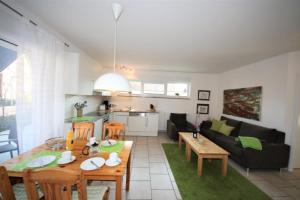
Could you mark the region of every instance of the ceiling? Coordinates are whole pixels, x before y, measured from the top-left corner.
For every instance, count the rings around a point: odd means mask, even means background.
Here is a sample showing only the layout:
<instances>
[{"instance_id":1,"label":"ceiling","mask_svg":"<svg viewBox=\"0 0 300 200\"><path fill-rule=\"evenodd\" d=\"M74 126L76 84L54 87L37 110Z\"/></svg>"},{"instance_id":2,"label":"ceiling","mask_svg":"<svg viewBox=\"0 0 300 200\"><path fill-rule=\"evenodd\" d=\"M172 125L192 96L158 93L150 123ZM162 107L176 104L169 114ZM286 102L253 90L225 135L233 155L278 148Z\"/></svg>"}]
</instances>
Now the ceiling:
<instances>
[{"instance_id":1,"label":"ceiling","mask_svg":"<svg viewBox=\"0 0 300 200\"><path fill-rule=\"evenodd\" d=\"M121 3L125 9L119 21L118 30L118 64L132 67L138 69L201 72L222 72L280 54L300 49L300 0L294 0L118 0L114 1L108 0L14 0L39 17L79 47L105 67L113 66L113 40L114 24L111 3L116 2Z\"/></svg>"}]
</instances>

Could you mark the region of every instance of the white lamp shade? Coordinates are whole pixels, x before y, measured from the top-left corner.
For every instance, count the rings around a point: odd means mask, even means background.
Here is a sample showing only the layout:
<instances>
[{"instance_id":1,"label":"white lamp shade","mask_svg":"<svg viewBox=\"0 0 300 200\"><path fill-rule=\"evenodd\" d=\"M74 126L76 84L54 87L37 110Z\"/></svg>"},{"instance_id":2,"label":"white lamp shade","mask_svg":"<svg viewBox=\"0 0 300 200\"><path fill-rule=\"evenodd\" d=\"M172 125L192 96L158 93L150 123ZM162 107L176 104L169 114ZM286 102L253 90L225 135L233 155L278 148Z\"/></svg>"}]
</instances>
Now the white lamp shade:
<instances>
[{"instance_id":1,"label":"white lamp shade","mask_svg":"<svg viewBox=\"0 0 300 200\"><path fill-rule=\"evenodd\" d=\"M118 21L119 18L123 11L123 9L122 5L121 5L117 3L113 3L112 6L112 8L115 20Z\"/></svg>"},{"instance_id":2,"label":"white lamp shade","mask_svg":"<svg viewBox=\"0 0 300 200\"><path fill-rule=\"evenodd\" d=\"M95 83L94 88L94 90L101 91L105 91L122 92L130 92L131 90L130 84L129 83L127 79L120 75L116 73L106 73L98 78Z\"/></svg>"}]
</instances>

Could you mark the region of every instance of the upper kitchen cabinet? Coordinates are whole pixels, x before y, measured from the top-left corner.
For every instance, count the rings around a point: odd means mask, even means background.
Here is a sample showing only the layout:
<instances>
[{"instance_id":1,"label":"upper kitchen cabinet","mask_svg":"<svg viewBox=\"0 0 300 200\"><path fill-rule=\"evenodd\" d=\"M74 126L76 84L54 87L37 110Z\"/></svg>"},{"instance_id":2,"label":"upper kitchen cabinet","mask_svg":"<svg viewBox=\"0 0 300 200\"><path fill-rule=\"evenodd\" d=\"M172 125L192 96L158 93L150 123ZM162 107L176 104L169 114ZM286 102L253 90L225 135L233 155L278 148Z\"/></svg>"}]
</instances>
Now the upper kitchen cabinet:
<instances>
[{"instance_id":1,"label":"upper kitchen cabinet","mask_svg":"<svg viewBox=\"0 0 300 200\"><path fill-rule=\"evenodd\" d=\"M78 92L78 82L79 64L79 53L71 52L65 52L65 58L64 77L64 88L65 94L77 94Z\"/></svg>"},{"instance_id":2,"label":"upper kitchen cabinet","mask_svg":"<svg viewBox=\"0 0 300 200\"><path fill-rule=\"evenodd\" d=\"M93 89L94 81L99 77L101 68L98 63L89 58L86 54L81 53L67 52L65 55L65 94L84 95L92 95L93 93Z\"/></svg>"}]
</instances>

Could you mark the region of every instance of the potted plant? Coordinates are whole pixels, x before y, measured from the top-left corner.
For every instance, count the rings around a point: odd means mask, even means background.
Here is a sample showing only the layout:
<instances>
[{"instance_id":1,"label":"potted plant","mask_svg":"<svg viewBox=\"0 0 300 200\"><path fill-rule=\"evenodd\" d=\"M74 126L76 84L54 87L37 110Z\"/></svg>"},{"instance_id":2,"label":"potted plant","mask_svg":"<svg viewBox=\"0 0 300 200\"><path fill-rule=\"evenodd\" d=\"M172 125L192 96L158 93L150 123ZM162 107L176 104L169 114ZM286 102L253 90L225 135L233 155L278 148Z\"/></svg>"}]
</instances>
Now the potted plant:
<instances>
[{"instance_id":1,"label":"potted plant","mask_svg":"<svg viewBox=\"0 0 300 200\"><path fill-rule=\"evenodd\" d=\"M87 101L85 101L82 103L76 102L78 103L74 104L75 109L76 107L77 113L77 117L82 117L83 113L83 108L86 107L87 107Z\"/></svg>"}]
</instances>

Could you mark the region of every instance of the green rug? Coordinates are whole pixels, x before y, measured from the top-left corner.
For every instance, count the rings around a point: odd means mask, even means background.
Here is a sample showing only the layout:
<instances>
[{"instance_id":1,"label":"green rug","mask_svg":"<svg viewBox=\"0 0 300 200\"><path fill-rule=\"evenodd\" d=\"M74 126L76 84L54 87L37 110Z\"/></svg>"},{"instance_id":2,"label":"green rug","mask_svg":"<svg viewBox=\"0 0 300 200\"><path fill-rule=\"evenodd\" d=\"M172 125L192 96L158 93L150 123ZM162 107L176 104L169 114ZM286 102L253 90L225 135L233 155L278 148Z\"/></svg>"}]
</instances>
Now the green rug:
<instances>
[{"instance_id":1,"label":"green rug","mask_svg":"<svg viewBox=\"0 0 300 200\"><path fill-rule=\"evenodd\" d=\"M183 200L246 200L270 200L271 198L235 170L230 166L228 166L228 173L226 177L221 177L221 161L217 160L213 160L210 164L206 159L203 163L203 175L200 177L197 176L197 158L196 154L192 153L191 163L185 160L185 148L179 149L177 144L163 144L163 148L165 152Z\"/></svg>"}]
</instances>

